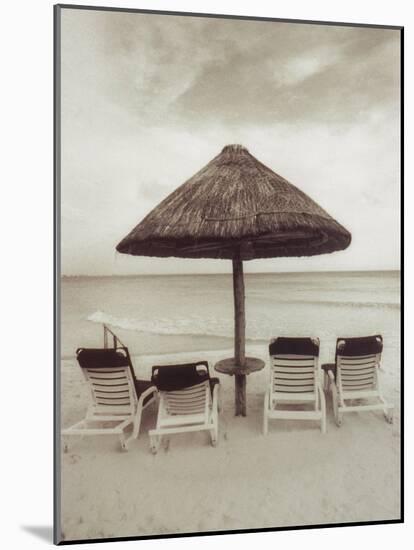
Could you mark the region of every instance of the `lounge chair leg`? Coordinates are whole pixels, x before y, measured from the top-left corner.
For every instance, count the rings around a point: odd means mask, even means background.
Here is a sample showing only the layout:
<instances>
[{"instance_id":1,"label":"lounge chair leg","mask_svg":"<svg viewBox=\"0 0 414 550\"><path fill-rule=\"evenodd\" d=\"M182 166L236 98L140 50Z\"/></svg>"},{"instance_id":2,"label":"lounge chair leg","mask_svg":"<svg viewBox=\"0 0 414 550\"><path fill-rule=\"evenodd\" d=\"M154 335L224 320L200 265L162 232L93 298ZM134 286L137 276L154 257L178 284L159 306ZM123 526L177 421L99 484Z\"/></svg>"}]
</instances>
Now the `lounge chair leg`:
<instances>
[{"instance_id":1,"label":"lounge chair leg","mask_svg":"<svg viewBox=\"0 0 414 550\"><path fill-rule=\"evenodd\" d=\"M324 375L324 390L327 391L329 390L329 377L327 372L325 372Z\"/></svg>"},{"instance_id":2,"label":"lounge chair leg","mask_svg":"<svg viewBox=\"0 0 414 550\"><path fill-rule=\"evenodd\" d=\"M214 447L216 447L218 443L218 432L216 427L215 427L211 430L210 431L211 445Z\"/></svg>"},{"instance_id":3,"label":"lounge chair leg","mask_svg":"<svg viewBox=\"0 0 414 550\"><path fill-rule=\"evenodd\" d=\"M326 406L325 397L323 389L319 386L320 399L321 413L321 431L324 435L326 432Z\"/></svg>"},{"instance_id":4,"label":"lounge chair leg","mask_svg":"<svg viewBox=\"0 0 414 550\"><path fill-rule=\"evenodd\" d=\"M120 441L121 447L123 451L128 451L128 447L129 439L125 439L125 434L123 432L120 436Z\"/></svg>"},{"instance_id":5,"label":"lounge chair leg","mask_svg":"<svg viewBox=\"0 0 414 550\"><path fill-rule=\"evenodd\" d=\"M161 443L161 436L157 435L151 435L150 438L150 449L153 455L157 454L158 451Z\"/></svg>"},{"instance_id":6,"label":"lounge chair leg","mask_svg":"<svg viewBox=\"0 0 414 550\"><path fill-rule=\"evenodd\" d=\"M263 434L266 435L268 434L268 407L269 409L268 405L269 399L268 392L265 393L264 402L264 406L263 425Z\"/></svg>"},{"instance_id":7,"label":"lounge chair leg","mask_svg":"<svg viewBox=\"0 0 414 550\"><path fill-rule=\"evenodd\" d=\"M263 433L264 435L268 435L268 418L266 412L264 413L263 428Z\"/></svg>"},{"instance_id":8,"label":"lounge chair leg","mask_svg":"<svg viewBox=\"0 0 414 550\"><path fill-rule=\"evenodd\" d=\"M336 424L339 428L342 424L342 414L339 413L339 398L336 385L333 379L333 375L332 374L332 378L330 381L330 387L332 398L333 410Z\"/></svg>"},{"instance_id":9,"label":"lounge chair leg","mask_svg":"<svg viewBox=\"0 0 414 550\"><path fill-rule=\"evenodd\" d=\"M142 412L142 408L140 405L139 408L134 419L133 425L132 438L137 439L139 436Z\"/></svg>"}]
</instances>

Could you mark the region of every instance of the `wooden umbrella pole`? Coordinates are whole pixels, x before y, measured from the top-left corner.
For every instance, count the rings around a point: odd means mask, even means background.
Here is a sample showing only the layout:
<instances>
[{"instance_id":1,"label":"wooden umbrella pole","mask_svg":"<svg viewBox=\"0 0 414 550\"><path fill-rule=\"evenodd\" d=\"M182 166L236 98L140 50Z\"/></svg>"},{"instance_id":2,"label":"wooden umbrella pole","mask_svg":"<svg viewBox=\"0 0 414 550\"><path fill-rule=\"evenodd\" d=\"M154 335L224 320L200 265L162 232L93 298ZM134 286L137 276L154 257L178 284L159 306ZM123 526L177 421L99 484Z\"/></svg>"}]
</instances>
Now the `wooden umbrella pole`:
<instances>
[{"instance_id":1,"label":"wooden umbrella pole","mask_svg":"<svg viewBox=\"0 0 414 550\"><path fill-rule=\"evenodd\" d=\"M243 273L243 266L241 258L236 258L232 260L233 266L233 281L234 303L235 331L235 361L238 367L245 367L245 295ZM246 374L235 375L235 412L236 416L246 416Z\"/></svg>"}]
</instances>

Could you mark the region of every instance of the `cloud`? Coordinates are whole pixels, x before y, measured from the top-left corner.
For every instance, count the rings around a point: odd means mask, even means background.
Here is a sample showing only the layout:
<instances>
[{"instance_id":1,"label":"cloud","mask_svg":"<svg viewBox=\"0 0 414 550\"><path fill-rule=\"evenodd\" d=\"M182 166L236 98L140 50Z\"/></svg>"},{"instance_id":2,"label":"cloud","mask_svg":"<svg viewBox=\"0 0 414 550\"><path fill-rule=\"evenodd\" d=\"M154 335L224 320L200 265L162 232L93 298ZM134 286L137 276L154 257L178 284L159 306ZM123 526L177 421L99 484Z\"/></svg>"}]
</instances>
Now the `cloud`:
<instances>
[{"instance_id":1,"label":"cloud","mask_svg":"<svg viewBox=\"0 0 414 550\"><path fill-rule=\"evenodd\" d=\"M398 59L399 51L399 32L390 30L234 20L104 12L84 12L80 15L74 10L63 13L71 34L71 48L76 42L82 55L76 49L73 56L68 49L67 57L71 56L80 86L94 88L97 95L126 112L134 123L200 125L231 124L235 126L289 121L293 123L320 120L343 123L359 117L380 105L390 105L398 99L399 89Z\"/></svg>"}]
</instances>

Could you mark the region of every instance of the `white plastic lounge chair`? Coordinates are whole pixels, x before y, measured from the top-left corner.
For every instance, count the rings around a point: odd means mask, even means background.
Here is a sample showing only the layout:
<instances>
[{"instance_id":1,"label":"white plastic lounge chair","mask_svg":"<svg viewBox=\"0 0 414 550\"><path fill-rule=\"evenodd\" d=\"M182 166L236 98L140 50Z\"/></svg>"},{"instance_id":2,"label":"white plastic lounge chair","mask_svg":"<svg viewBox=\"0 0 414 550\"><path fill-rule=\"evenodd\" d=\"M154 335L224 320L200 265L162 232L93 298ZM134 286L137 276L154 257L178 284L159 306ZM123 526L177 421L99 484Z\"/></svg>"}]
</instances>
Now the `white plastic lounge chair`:
<instances>
[{"instance_id":1,"label":"white plastic lounge chair","mask_svg":"<svg viewBox=\"0 0 414 550\"><path fill-rule=\"evenodd\" d=\"M212 445L216 446L218 439L218 416L219 382L218 378L210 378L209 374L208 361L178 365L153 366L152 381L159 391L159 404L156 428L149 431L151 451L156 454L161 443L162 436L179 433L204 430L209 431Z\"/></svg>"},{"instance_id":2,"label":"white plastic lounge chair","mask_svg":"<svg viewBox=\"0 0 414 550\"><path fill-rule=\"evenodd\" d=\"M318 362L319 350L319 340L308 338L286 338L280 337L271 341L269 346L270 364L270 382L264 398L264 409L263 432L266 436L268 432L268 419L305 420L319 420L322 433L326 432L326 417L325 398L321 383L321 375ZM282 406L291 405L308 405L308 410L298 410Z\"/></svg>"},{"instance_id":3,"label":"white plastic lounge chair","mask_svg":"<svg viewBox=\"0 0 414 550\"><path fill-rule=\"evenodd\" d=\"M137 380L136 381L130 357L127 347L113 349L78 349L76 353L78 361L85 379L89 386L91 401L84 419L61 432L65 442L64 449L67 450L67 436L104 435L115 434L119 436L122 449L127 450L131 440L138 437L140 427L142 411L154 401L157 395L157 390L149 381ZM132 424L132 434L126 438L124 430Z\"/></svg>"},{"instance_id":4,"label":"white plastic lounge chair","mask_svg":"<svg viewBox=\"0 0 414 550\"><path fill-rule=\"evenodd\" d=\"M336 346L336 357L334 369L327 372L331 388L336 424L341 427L344 413L382 410L386 419L389 423L393 423L393 406L386 402L381 392L378 372L380 365L383 341L380 335L366 337L352 338L338 338ZM353 400L363 400L363 404L355 404Z\"/></svg>"}]
</instances>

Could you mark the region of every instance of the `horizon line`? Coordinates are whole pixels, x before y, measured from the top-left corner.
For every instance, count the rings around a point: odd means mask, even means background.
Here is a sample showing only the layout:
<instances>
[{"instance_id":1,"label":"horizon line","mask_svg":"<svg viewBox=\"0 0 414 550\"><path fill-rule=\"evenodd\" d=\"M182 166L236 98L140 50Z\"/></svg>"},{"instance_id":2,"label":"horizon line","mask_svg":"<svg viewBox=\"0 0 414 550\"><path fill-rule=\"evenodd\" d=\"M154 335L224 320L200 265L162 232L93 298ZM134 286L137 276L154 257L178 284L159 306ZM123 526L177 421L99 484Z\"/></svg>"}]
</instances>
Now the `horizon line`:
<instances>
[{"instance_id":1,"label":"horizon line","mask_svg":"<svg viewBox=\"0 0 414 550\"><path fill-rule=\"evenodd\" d=\"M186 272L184 273L142 273L120 274L61 274L60 278L78 278L82 277L87 278L131 277L142 277L165 276L192 276L197 275L201 276L228 275L232 273L218 272L207 273L191 272ZM270 274L274 275L285 274L307 274L311 273L313 274L346 273L361 273L384 272L401 272L401 268L397 268L393 269L371 269L337 270L317 270L295 271L274 271L252 272L245 272L244 276L253 275L266 275Z\"/></svg>"}]
</instances>

